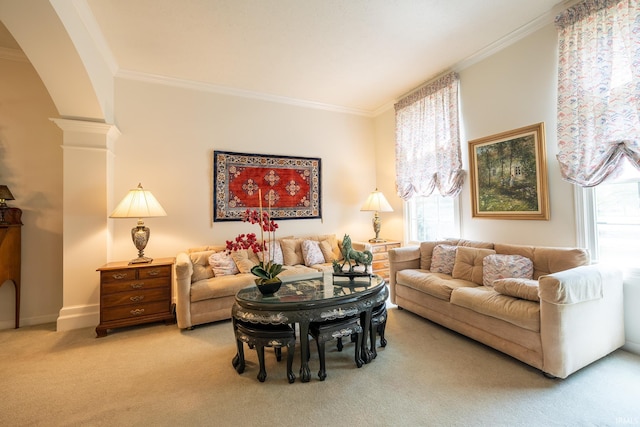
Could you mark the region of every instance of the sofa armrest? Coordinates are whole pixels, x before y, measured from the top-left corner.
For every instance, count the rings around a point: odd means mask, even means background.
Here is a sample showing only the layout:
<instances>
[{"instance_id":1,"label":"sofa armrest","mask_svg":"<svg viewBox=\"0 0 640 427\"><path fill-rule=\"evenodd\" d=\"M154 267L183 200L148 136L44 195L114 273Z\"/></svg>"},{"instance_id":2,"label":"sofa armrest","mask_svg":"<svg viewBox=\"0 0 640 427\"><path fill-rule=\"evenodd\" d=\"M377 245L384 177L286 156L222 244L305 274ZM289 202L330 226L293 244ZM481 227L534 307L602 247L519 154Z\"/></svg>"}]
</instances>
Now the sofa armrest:
<instances>
[{"instance_id":1,"label":"sofa armrest","mask_svg":"<svg viewBox=\"0 0 640 427\"><path fill-rule=\"evenodd\" d=\"M615 270L602 267L595 265L582 266L559 272L542 276L539 279L539 289L540 299L553 304L573 304L602 298L604 283L612 278L615 274Z\"/></svg>"},{"instance_id":2,"label":"sofa armrest","mask_svg":"<svg viewBox=\"0 0 640 427\"><path fill-rule=\"evenodd\" d=\"M178 327L182 329L192 326L190 312L190 296L191 280L193 273L193 265L191 259L187 253L181 252L176 257L175 272L176 270L176 314Z\"/></svg>"},{"instance_id":3,"label":"sofa armrest","mask_svg":"<svg viewBox=\"0 0 640 427\"><path fill-rule=\"evenodd\" d=\"M595 265L588 265L539 277L540 311L540 330L543 352L543 371L556 377L563 378L622 346L625 342L624 331L623 282L622 271L613 268Z\"/></svg>"},{"instance_id":4,"label":"sofa armrest","mask_svg":"<svg viewBox=\"0 0 640 427\"><path fill-rule=\"evenodd\" d=\"M420 259L421 259L419 246L406 246L404 247L390 249L388 253L389 259L389 279L390 299L392 303L395 303L395 296L396 274L399 271L406 269L420 269Z\"/></svg>"}]
</instances>

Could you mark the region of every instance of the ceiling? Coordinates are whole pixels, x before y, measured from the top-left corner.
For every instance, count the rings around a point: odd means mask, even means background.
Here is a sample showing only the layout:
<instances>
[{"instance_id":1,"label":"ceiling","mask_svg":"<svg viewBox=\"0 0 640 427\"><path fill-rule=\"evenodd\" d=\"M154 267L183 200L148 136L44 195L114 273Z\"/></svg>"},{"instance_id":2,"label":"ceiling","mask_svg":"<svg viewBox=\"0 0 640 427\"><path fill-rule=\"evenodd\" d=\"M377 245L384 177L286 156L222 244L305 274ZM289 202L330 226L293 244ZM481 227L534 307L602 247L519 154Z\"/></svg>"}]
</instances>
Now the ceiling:
<instances>
[{"instance_id":1,"label":"ceiling","mask_svg":"<svg viewBox=\"0 0 640 427\"><path fill-rule=\"evenodd\" d=\"M225 0L83 0L86 11L84 22L91 36L98 41L117 73L133 73L210 85L215 89L340 108L371 114L388 106L404 94L442 73L480 56L498 43L511 39L536 24L548 24L568 0ZM11 44L5 33L0 30L0 46Z\"/></svg>"}]
</instances>

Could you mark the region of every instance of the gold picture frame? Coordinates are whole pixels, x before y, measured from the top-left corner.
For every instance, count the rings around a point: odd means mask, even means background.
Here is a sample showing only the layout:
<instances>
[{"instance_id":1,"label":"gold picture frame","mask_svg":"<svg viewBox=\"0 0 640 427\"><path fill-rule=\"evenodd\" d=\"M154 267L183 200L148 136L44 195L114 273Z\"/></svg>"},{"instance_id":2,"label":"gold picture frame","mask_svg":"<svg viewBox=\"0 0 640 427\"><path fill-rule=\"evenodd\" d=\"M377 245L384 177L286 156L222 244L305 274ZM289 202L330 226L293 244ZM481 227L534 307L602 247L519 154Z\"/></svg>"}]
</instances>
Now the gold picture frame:
<instances>
[{"instance_id":1,"label":"gold picture frame","mask_svg":"<svg viewBox=\"0 0 640 427\"><path fill-rule=\"evenodd\" d=\"M472 213L473 218L506 219L537 220L549 220L549 210L544 122L532 125L470 141L469 148Z\"/></svg>"}]
</instances>

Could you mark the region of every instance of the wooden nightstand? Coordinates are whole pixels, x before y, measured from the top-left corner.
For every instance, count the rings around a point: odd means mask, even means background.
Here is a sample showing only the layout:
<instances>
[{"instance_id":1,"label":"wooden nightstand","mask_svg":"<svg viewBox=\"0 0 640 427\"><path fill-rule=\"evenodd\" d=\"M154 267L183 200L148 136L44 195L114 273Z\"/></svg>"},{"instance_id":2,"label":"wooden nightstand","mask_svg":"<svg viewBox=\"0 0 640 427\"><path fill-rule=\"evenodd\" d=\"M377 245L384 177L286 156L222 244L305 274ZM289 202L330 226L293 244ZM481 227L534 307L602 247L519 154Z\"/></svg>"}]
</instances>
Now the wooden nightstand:
<instances>
[{"instance_id":1,"label":"wooden nightstand","mask_svg":"<svg viewBox=\"0 0 640 427\"><path fill-rule=\"evenodd\" d=\"M97 337L105 337L109 329L159 321L163 321L167 324L175 322L171 296L173 267L176 258L161 258L154 260L150 263L130 264L126 261L114 262L109 263L97 269L100 273L100 323L96 328Z\"/></svg>"},{"instance_id":2,"label":"wooden nightstand","mask_svg":"<svg viewBox=\"0 0 640 427\"><path fill-rule=\"evenodd\" d=\"M372 267L373 273L381 276L388 284L389 278L389 271L388 250L401 247L401 242L397 241L387 241L376 243L370 242L369 244L372 248L373 258Z\"/></svg>"}]
</instances>

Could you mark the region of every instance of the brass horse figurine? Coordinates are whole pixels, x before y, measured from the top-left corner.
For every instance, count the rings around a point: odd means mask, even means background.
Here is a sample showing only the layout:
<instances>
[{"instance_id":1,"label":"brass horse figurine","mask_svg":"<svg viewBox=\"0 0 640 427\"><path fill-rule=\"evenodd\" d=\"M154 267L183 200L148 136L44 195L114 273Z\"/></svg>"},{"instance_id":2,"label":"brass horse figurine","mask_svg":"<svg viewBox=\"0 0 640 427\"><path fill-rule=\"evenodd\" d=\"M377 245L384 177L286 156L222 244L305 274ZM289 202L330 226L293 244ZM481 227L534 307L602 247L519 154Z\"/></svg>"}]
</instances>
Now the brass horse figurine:
<instances>
[{"instance_id":1,"label":"brass horse figurine","mask_svg":"<svg viewBox=\"0 0 640 427\"><path fill-rule=\"evenodd\" d=\"M349 272L354 272L354 266L351 261L355 261L355 266L364 265L366 271L366 266L371 265L373 259L373 255L369 250L361 251L357 251L352 248L352 243L351 239L349 235L345 234L343 239L341 252L345 261L339 267L341 272L344 266L347 262L349 266ZM337 267L334 263L334 271Z\"/></svg>"}]
</instances>

